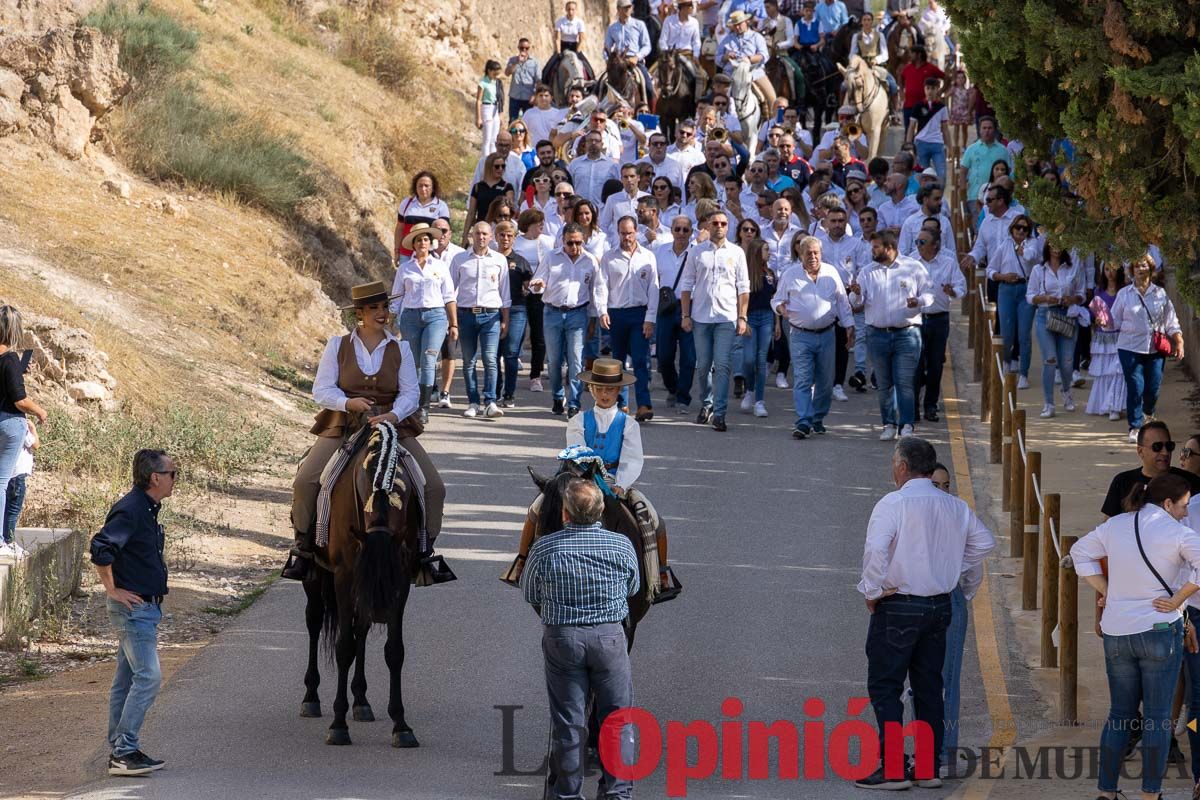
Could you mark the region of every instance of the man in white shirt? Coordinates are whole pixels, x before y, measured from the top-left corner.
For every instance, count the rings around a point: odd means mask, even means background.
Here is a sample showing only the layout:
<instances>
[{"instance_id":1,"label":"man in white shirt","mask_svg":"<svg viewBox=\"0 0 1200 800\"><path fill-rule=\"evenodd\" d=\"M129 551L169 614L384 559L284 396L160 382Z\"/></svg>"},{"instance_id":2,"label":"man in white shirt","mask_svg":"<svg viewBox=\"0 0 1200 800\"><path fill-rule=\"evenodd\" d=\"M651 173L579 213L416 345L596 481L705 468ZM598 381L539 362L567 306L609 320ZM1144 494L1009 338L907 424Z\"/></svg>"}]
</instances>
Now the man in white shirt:
<instances>
[{"instance_id":1,"label":"man in white shirt","mask_svg":"<svg viewBox=\"0 0 1200 800\"><path fill-rule=\"evenodd\" d=\"M761 229L762 238L766 241L770 250L769 267L778 277L791 265L791 246L795 235L804 233L803 229L793 221L792 206L789 200L781 197L774 201L771 211L771 224Z\"/></svg>"},{"instance_id":2,"label":"man in white shirt","mask_svg":"<svg viewBox=\"0 0 1200 800\"><path fill-rule=\"evenodd\" d=\"M659 208L654 198L648 194L639 199L637 207L637 218L639 229L639 243L652 250L658 245L671 240L671 229L660 221Z\"/></svg>"},{"instance_id":3,"label":"man in white shirt","mask_svg":"<svg viewBox=\"0 0 1200 800\"><path fill-rule=\"evenodd\" d=\"M815 237L805 236L797 246L801 261L786 270L779 280L771 305L778 314L785 317L790 328L789 345L793 370L793 397L796 419L792 435L796 439L807 439L811 433L824 434L826 430L823 421L829 411L834 383L836 338L834 332L835 324L845 329L849 346L853 347L855 332L853 318L845 289L837 269L822 260L821 244Z\"/></svg>"},{"instance_id":4,"label":"man in white shirt","mask_svg":"<svg viewBox=\"0 0 1200 800\"><path fill-rule=\"evenodd\" d=\"M454 349L457 345L457 339L453 341L448 335L443 342L440 354L440 379L437 404L439 408L451 409L452 403L450 393L455 372ZM433 226L437 229L439 238L435 243L434 255L449 265L455 256L466 251L462 247L451 241L451 228L449 219L444 217L434 221Z\"/></svg>"},{"instance_id":5,"label":"man in white shirt","mask_svg":"<svg viewBox=\"0 0 1200 800\"><path fill-rule=\"evenodd\" d=\"M920 324L922 311L933 303L932 287L928 273L919 261L898 255L895 233L878 230L871 238L874 268L860 274L850 288L852 305L864 305L870 360L877 378L879 402L883 428L880 439L886 441L895 439L899 425L901 436L912 436L915 419L915 381L921 350Z\"/></svg>"},{"instance_id":6,"label":"man in white shirt","mask_svg":"<svg viewBox=\"0 0 1200 800\"><path fill-rule=\"evenodd\" d=\"M521 118L525 123L528 133L527 141L534 143L550 139L552 130L562 123L565 118L566 110L552 107L552 90L547 84L538 84L535 90L533 107L526 109Z\"/></svg>"},{"instance_id":7,"label":"man in white shirt","mask_svg":"<svg viewBox=\"0 0 1200 800\"><path fill-rule=\"evenodd\" d=\"M675 135L675 141L667 150L667 157L675 162L678 181L672 181L682 194L685 190L683 183L687 175L693 167L705 162L705 153L696 140L696 123L692 120L686 120L676 124Z\"/></svg>"},{"instance_id":8,"label":"man in white shirt","mask_svg":"<svg viewBox=\"0 0 1200 800\"><path fill-rule=\"evenodd\" d=\"M667 56L673 51L678 50L690 53L698 65L701 41L699 23L697 19L691 16L694 6L693 0L682 0L678 5L678 13L663 20L659 41L660 57Z\"/></svg>"},{"instance_id":9,"label":"man in white shirt","mask_svg":"<svg viewBox=\"0 0 1200 800\"><path fill-rule=\"evenodd\" d=\"M668 141L664 134L656 131L648 136L647 155L638 160L636 164L648 164L653 167L655 178L664 177L671 181L672 185L679 189L679 162L670 158L667 151Z\"/></svg>"},{"instance_id":10,"label":"man in white shirt","mask_svg":"<svg viewBox=\"0 0 1200 800\"><path fill-rule=\"evenodd\" d=\"M747 313L749 297L749 278L744 251L727 237L729 230L729 215L719 210L705 221L710 239L694 246L690 252L680 282L683 330L694 333L703 404L696 421L698 425L711 423L715 431L724 432L731 373L731 356L734 336L744 336L747 330ZM715 382L709 371L715 372Z\"/></svg>"},{"instance_id":11,"label":"man in white shirt","mask_svg":"<svg viewBox=\"0 0 1200 800\"><path fill-rule=\"evenodd\" d=\"M916 236L916 250L913 254L929 273L932 286L933 303L923 312L921 330L922 350L915 388L916 396L915 408L922 409L926 420L936 423L939 419L937 406L950 327L950 301L966 294L965 279L952 253L945 251L934 233L922 231Z\"/></svg>"},{"instance_id":12,"label":"man in white shirt","mask_svg":"<svg viewBox=\"0 0 1200 800\"><path fill-rule=\"evenodd\" d=\"M957 253L956 245L950 219L943 210L943 188L937 182L924 185L916 194L915 198L919 206L918 210L905 219L900 228L898 245L902 254L911 255L915 248L915 240L925 220L929 217L937 217L941 222L941 236L940 251L954 257Z\"/></svg>"},{"instance_id":13,"label":"man in white shirt","mask_svg":"<svg viewBox=\"0 0 1200 800\"><path fill-rule=\"evenodd\" d=\"M888 229L894 231L898 236L904 221L919 210L919 206L914 197L906 194L907 177L900 173L893 172L888 175L885 184L885 188L888 198L876 208L879 214L879 230Z\"/></svg>"},{"instance_id":14,"label":"man in white shirt","mask_svg":"<svg viewBox=\"0 0 1200 800\"><path fill-rule=\"evenodd\" d=\"M659 371L668 394L667 407L676 406L678 414L688 414L690 409L691 390L696 360L695 346L692 333L682 329L681 293L679 285L685 263L689 257L689 250L692 234L692 225L688 216L678 215L671 220L671 237L654 248L660 287L671 287L677 301L669 314L660 307L656 323L656 352ZM676 366L676 350L680 355Z\"/></svg>"},{"instance_id":15,"label":"man in white shirt","mask_svg":"<svg viewBox=\"0 0 1200 800\"><path fill-rule=\"evenodd\" d=\"M867 789L908 789L915 780L918 786L937 787L944 732L944 712L942 670L946 647L946 632L952 615L950 592L960 586L967 601L973 598L982 580L984 558L995 546L995 539L964 501L934 486L929 479L937 463L936 451L928 441L909 436L898 441L892 460L892 477L898 488L876 503L868 524L864 547L862 576L857 588L864 595L870 618L866 647L868 663L867 687L879 730L881 768L855 785ZM917 719L929 725L933 735L933 752L916 750L915 777L910 778L903 758L885 758L886 752L904 754L904 742L889 742L903 726L903 694L906 677L912 689Z\"/></svg>"},{"instance_id":16,"label":"man in white shirt","mask_svg":"<svg viewBox=\"0 0 1200 800\"><path fill-rule=\"evenodd\" d=\"M631 360L635 377L634 391L637 403L635 418L639 423L649 421L653 416L650 388L650 358L649 343L654 334L657 313L659 288L656 259L653 252L639 244L636 219L629 214L619 218L616 228L619 246L605 254L600 263L601 272L607 291L607 306L597 308L602 313L607 311L610 321L610 341L613 357L623 364L627 356ZM627 406L627 389L622 389L621 406Z\"/></svg>"},{"instance_id":17,"label":"man in white shirt","mask_svg":"<svg viewBox=\"0 0 1200 800\"><path fill-rule=\"evenodd\" d=\"M848 222L846 209L834 207L825 214L824 227L819 227L815 235L822 247L822 260L837 270L844 286L849 285L860 270L869 266L873 261L869 243L851 235L847 230ZM865 339L859 314L854 314L858 335L853 343L848 341L847 329L840 326L835 329L835 367L832 397L839 402L846 402L848 398L843 388L849 363L850 353L855 353L855 371L864 375L867 369L865 347L857 340Z\"/></svg>"},{"instance_id":18,"label":"man in white shirt","mask_svg":"<svg viewBox=\"0 0 1200 800\"><path fill-rule=\"evenodd\" d=\"M577 378L582 369L583 341L588 322L587 305L594 302L599 309L607 303L607 295L599 265L595 258L584 250L584 230L578 223L568 223L562 230L563 243L561 248L545 256L539 264L529 285L529 292L542 295L544 306L544 330L554 413L563 414L564 406L571 417L579 412L582 385ZM563 374L564 359L568 369L568 390L564 399ZM600 316L600 324L607 329L610 324L606 313Z\"/></svg>"},{"instance_id":19,"label":"man in white shirt","mask_svg":"<svg viewBox=\"0 0 1200 800\"><path fill-rule=\"evenodd\" d=\"M471 229L471 250L456 255L450 265L450 273L457 290L457 315L463 363L463 376L469 404L464 416L474 418L480 414L481 401L475 366L477 357L481 351L484 365L483 414L489 418L504 416L496 401L499 341L507 331L511 301L507 258L488 247L492 237L492 227L486 222L476 222Z\"/></svg>"},{"instance_id":20,"label":"man in white shirt","mask_svg":"<svg viewBox=\"0 0 1200 800\"><path fill-rule=\"evenodd\" d=\"M603 151L603 137L598 131L590 131L585 138L586 154L570 161L569 170L572 177L572 184L578 194L598 206L602 205L602 192L605 182L609 180L620 180L620 171L616 162L606 156ZM636 182L636 169L633 175Z\"/></svg>"},{"instance_id":21,"label":"man in white shirt","mask_svg":"<svg viewBox=\"0 0 1200 800\"><path fill-rule=\"evenodd\" d=\"M504 179L515 188L521 186L526 170L524 163L519 154L512 152L512 136L506 129L501 131L496 135L494 152L491 156L500 155L505 157L505 164ZM477 183L482 180L483 172L489 157L485 156L479 160L471 184ZM487 209L480 209L480 214L485 216Z\"/></svg>"},{"instance_id":22,"label":"man in white shirt","mask_svg":"<svg viewBox=\"0 0 1200 800\"><path fill-rule=\"evenodd\" d=\"M773 87L765 74L764 65L770 57L766 41L760 33L750 28L751 15L740 9L730 14L728 20L729 33L719 42L716 55L716 64L721 71L732 77L734 68L739 62L746 62L749 66L751 79L763 95L765 107L772 108L777 97Z\"/></svg>"},{"instance_id":23,"label":"man in white shirt","mask_svg":"<svg viewBox=\"0 0 1200 800\"><path fill-rule=\"evenodd\" d=\"M633 163L625 163L620 169L619 177L622 184L622 191L612 194L604 202L600 215L599 225L611 242L618 238L616 227L618 220L625 216L636 216L639 198L649 195L639 190L637 170Z\"/></svg>"}]
</instances>

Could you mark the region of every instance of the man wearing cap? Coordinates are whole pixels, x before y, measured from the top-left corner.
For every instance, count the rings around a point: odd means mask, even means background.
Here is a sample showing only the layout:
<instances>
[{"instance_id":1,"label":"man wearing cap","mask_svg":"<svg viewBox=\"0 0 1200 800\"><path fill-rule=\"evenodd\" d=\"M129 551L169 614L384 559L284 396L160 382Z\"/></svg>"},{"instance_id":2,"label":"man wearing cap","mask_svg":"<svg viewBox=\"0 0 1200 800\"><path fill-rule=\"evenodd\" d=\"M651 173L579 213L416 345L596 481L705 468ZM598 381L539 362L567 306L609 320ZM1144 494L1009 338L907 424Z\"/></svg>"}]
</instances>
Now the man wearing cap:
<instances>
[{"instance_id":1,"label":"man wearing cap","mask_svg":"<svg viewBox=\"0 0 1200 800\"><path fill-rule=\"evenodd\" d=\"M645 60L651 52L651 39L644 22L632 16L633 0L617 0L617 19L606 30L603 48L606 60L616 54L624 58L629 67L637 69L643 82L647 104L654 108L654 91L652 79L645 65Z\"/></svg>"},{"instance_id":2,"label":"man wearing cap","mask_svg":"<svg viewBox=\"0 0 1200 800\"><path fill-rule=\"evenodd\" d=\"M492 238L492 228L488 222L476 222L470 231L472 248L454 257L450 265L450 274L457 291L457 314L463 365L463 376L469 404L464 416L475 419L481 412L481 400L475 367L477 356L481 354L484 364L483 413L488 419L504 415L497 403L498 354L500 341L507 331L511 304L508 264L506 258L488 246Z\"/></svg>"},{"instance_id":3,"label":"man wearing cap","mask_svg":"<svg viewBox=\"0 0 1200 800\"><path fill-rule=\"evenodd\" d=\"M751 69L751 78L762 94L766 107L772 107L776 99L776 94L765 73L764 66L769 57L769 51L764 37L756 31L750 29L751 15L742 9L729 14L728 25L730 31L719 43L716 56L717 63L724 73L732 77L735 65L743 61L749 62Z\"/></svg>"},{"instance_id":4,"label":"man wearing cap","mask_svg":"<svg viewBox=\"0 0 1200 800\"><path fill-rule=\"evenodd\" d=\"M415 437L423 430L414 415L418 408L419 392L416 362L408 342L400 341L387 330L391 297L383 281L376 281L351 287L351 304L342 310L354 309L357 324L351 333L331 338L322 354L313 383L313 398L321 409L310 432L318 437L299 464L294 481L291 517L296 539L282 576L302 580L313 557L318 495L321 487L321 475L332 456L363 426L389 422L398 427L401 445L413 455L425 477L425 521L431 545L440 531L446 487L433 463Z\"/></svg>"},{"instance_id":5,"label":"man wearing cap","mask_svg":"<svg viewBox=\"0 0 1200 800\"><path fill-rule=\"evenodd\" d=\"M667 56L674 51L690 54L694 63L698 63L701 43L699 20L691 16L694 6L693 0L681 0L678 4L678 13L664 19L659 40L659 51Z\"/></svg>"},{"instance_id":6,"label":"man wearing cap","mask_svg":"<svg viewBox=\"0 0 1200 800\"><path fill-rule=\"evenodd\" d=\"M657 312L659 287L656 261L653 252L638 243L637 224L633 216L626 215L619 219L616 230L620 245L605 254L599 265L607 291L606 306L597 307L600 313L608 312L611 321L610 338L613 357L623 364L627 356L631 358L636 379L637 422L649 421L653 416L650 388L650 362L649 343L653 336Z\"/></svg>"}]
</instances>

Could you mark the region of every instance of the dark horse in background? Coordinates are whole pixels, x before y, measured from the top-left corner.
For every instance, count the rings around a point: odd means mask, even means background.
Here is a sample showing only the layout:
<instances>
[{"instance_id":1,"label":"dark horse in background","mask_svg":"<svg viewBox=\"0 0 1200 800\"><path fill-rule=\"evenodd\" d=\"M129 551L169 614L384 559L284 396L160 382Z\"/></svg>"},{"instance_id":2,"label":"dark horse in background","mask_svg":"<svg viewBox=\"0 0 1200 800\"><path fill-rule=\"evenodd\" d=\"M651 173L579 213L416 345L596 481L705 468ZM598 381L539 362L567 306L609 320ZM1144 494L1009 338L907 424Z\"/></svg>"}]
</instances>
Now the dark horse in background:
<instances>
[{"instance_id":1,"label":"dark horse in background","mask_svg":"<svg viewBox=\"0 0 1200 800\"><path fill-rule=\"evenodd\" d=\"M620 54L614 53L609 58L606 64L606 71L597 79L593 92L603 103L607 97L607 89L612 88L630 107L635 109L640 105L647 102L646 88L642 86L643 77L636 67L630 67L626 61Z\"/></svg>"},{"instance_id":2,"label":"dark horse in background","mask_svg":"<svg viewBox=\"0 0 1200 800\"><path fill-rule=\"evenodd\" d=\"M372 624L386 624L385 660L390 674L389 716L393 722L392 747L411 748L420 745L404 717L401 682L404 654L402 635L403 616L412 580L420 568L418 531L421 523L419 502L412 481L404 476L386 491L373 488L373 480L381 455L383 438L378 427L362 431L346 443L355 451L330 493L329 542L315 553L319 567L311 570L303 583L307 597L306 620L309 636L309 655L301 717L321 717L321 708L317 691L320 681L317 653L321 635L337 660L338 680L333 721L326 734L327 745L351 745L346 715L348 709L347 682L352 663L355 667L352 689L354 721L369 722L375 719L367 698L364 670L366 637Z\"/></svg>"},{"instance_id":3,"label":"dark horse in background","mask_svg":"<svg viewBox=\"0 0 1200 800\"><path fill-rule=\"evenodd\" d=\"M820 141L824 124L837 121L837 110L841 103L842 89L842 77L837 65L848 65L851 38L862 28L857 18L852 18L849 22L841 27L827 42L825 47L817 52L799 51L795 59L803 74L805 92L802 107L811 111L811 128L814 147Z\"/></svg>"},{"instance_id":4,"label":"dark horse in background","mask_svg":"<svg viewBox=\"0 0 1200 800\"><path fill-rule=\"evenodd\" d=\"M659 94L655 111L660 116L660 129L670 142L674 140L676 123L694 116L698 101L704 94L708 78L700 65L678 51L661 53L654 70Z\"/></svg>"}]
</instances>

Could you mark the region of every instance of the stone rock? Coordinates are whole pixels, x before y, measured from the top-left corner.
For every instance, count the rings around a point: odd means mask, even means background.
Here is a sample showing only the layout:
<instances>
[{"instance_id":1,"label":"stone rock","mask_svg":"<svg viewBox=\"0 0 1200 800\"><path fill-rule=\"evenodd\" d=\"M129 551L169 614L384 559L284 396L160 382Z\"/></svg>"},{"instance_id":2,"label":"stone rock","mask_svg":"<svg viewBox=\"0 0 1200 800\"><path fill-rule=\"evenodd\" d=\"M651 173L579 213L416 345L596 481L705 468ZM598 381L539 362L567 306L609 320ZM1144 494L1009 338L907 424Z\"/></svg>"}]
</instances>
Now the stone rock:
<instances>
[{"instance_id":1,"label":"stone rock","mask_svg":"<svg viewBox=\"0 0 1200 800\"><path fill-rule=\"evenodd\" d=\"M130 89L130 78L120 67L118 62L119 46L115 39L94 28L80 27L74 30L73 40L74 54L69 83L72 92L94 116L100 117L109 111Z\"/></svg>"},{"instance_id":2,"label":"stone rock","mask_svg":"<svg viewBox=\"0 0 1200 800\"><path fill-rule=\"evenodd\" d=\"M69 397L77 402L93 401L101 402L111 398L111 392L104 386L98 383L90 381L79 381L68 386L67 391Z\"/></svg>"},{"instance_id":3,"label":"stone rock","mask_svg":"<svg viewBox=\"0 0 1200 800\"><path fill-rule=\"evenodd\" d=\"M16 73L8 69L0 68L0 98L5 98L19 103L25 91L25 84L23 79Z\"/></svg>"},{"instance_id":4,"label":"stone rock","mask_svg":"<svg viewBox=\"0 0 1200 800\"><path fill-rule=\"evenodd\" d=\"M187 217L189 213L185 206L174 197L168 196L163 199L163 211L168 215L183 218Z\"/></svg>"},{"instance_id":5,"label":"stone rock","mask_svg":"<svg viewBox=\"0 0 1200 800\"><path fill-rule=\"evenodd\" d=\"M103 189L123 199L129 199L132 195L132 190L130 185L127 181L114 179L106 179L101 185Z\"/></svg>"},{"instance_id":6,"label":"stone rock","mask_svg":"<svg viewBox=\"0 0 1200 800\"><path fill-rule=\"evenodd\" d=\"M44 106L41 116L44 125L39 126L47 132L47 137L59 152L71 159L77 159L81 157L90 138L93 125L93 120L86 107L73 95L67 86L59 87L57 101L53 104Z\"/></svg>"},{"instance_id":7,"label":"stone rock","mask_svg":"<svg viewBox=\"0 0 1200 800\"><path fill-rule=\"evenodd\" d=\"M5 136L27 127L29 121L27 115L17 102L8 98L0 96L0 137Z\"/></svg>"},{"instance_id":8,"label":"stone rock","mask_svg":"<svg viewBox=\"0 0 1200 800\"><path fill-rule=\"evenodd\" d=\"M34 350L34 355L29 377L45 388L56 388L71 397L71 387L78 386L76 393L97 395L89 398L106 402L112 398L118 383L107 370L108 355L96 347L91 334L84 330L67 326L60 319L33 314L25 314L25 336L20 348ZM103 392L97 392L92 386L99 386Z\"/></svg>"}]
</instances>

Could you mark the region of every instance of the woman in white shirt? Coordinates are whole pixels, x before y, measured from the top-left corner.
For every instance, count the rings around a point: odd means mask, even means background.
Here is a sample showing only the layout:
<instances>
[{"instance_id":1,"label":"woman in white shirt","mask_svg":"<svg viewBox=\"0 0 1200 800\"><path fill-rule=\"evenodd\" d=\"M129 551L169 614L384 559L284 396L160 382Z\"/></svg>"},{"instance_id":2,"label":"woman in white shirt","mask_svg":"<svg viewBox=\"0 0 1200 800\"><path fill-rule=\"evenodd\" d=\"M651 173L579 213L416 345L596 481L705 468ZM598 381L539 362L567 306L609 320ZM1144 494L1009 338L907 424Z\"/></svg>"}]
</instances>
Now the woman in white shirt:
<instances>
[{"instance_id":1,"label":"woman in white shirt","mask_svg":"<svg viewBox=\"0 0 1200 800\"><path fill-rule=\"evenodd\" d=\"M1200 566L1200 535L1184 524L1190 492L1186 479L1169 473L1135 487L1125 504L1131 511L1113 517L1079 540L1070 550L1075 569L1102 597L1101 627L1111 703L1108 719L1101 736L1099 789L1103 798L1116 798L1124 752L1132 731L1140 725L1142 732L1142 799L1159 798L1173 724L1170 706L1180 671L1185 641L1184 620L1179 608L1200 588L1191 580ZM1101 562L1107 557L1110 575L1104 576Z\"/></svg>"},{"instance_id":2,"label":"woman in white shirt","mask_svg":"<svg viewBox=\"0 0 1200 800\"><path fill-rule=\"evenodd\" d=\"M402 246L403 239L414 225L421 222L431 223L438 218L450 218L448 206L440 196L439 186L436 176L431 172L423 170L413 176L410 188L410 195L399 206L394 237L394 261L398 265L403 257L411 256L411 252Z\"/></svg>"},{"instance_id":3,"label":"woman in white shirt","mask_svg":"<svg viewBox=\"0 0 1200 800\"><path fill-rule=\"evenodd\" d=\"M556 49L560 52L567 50L579 52L584 41L585 25L583 21L576 16L578 4L574 0L569 0L565 5L565 16L559 18L555 24Z\"/></svg>"},{"instance_id":4,"label":"woman in white shirt","mask_svg":"<svg viewBox=\"0 0 1200 800\"><path fill-rule=\"evenodd\" d=\"M1133 283L1121 289L1111 309L1112 320L1119 329L1117 349L1126 385L1126 408L1130 442L1136 442L1138 430L1143 423L1145 415L1153 415L1156 408L1166 354L1181 360L1185 354L1181 328L1173 306L1164 289L1151 282L1156 265L1148 253L1132 264Z\"/></svg>"},{"instance_id":5,"label":"woman in white shirt","mask_svg":"<svg viewBox=\"0 0 1200 800\"><path fill-rule=\"evenodd\" d=\"M668 177L662 176L656 176L652 181L650 190L659 209L659 220L668 224L681 213L681 208L677 200L677 189Z\"/></svg>"},{"instance_id":6,"label":"woman in white shirt","mask_svg":"<svg viewBox=\"0 0 1200 800\"><path fill-rule=\"evenodd\" d=\"M398 316L397 324L403 340L408 343L414 354L421 354L418 380L420 395L419 406L421 423L428 422L428 409L435 382L436 363L447 333L454 342L458 337L455 291L448 264L431 253L437 230L428 224L421 223L413 227L402 242L413 254L398 267L392 290L391 311Z\"/></svg>"},{"instance_id":7,"label":"woman in white shirt","mask_svg":"<svg viewBox=\"0 0 1200 800\"><path fill-rule=\"evenodd\" d=\"M1039 349L1043 359L1042 376L1044 404L1040 417L1049 418L1055 416L1054 388L1056 371L1061 379L1063 405L1067 412L1075 411L1075 406L1071 392L1073 354L1076 341L1077 325L1075 317L1068 316L1067 310L1084 302L1084 279L1080 267L1072 263L1070 254L1046 242L1042 246L1042 262L1034 267L1026 285L1026 301L1035 308L1035 323Z\"/></svg>"},{"instance_id":8,"label":"woman in white shirt","mask_svg":"<svg viewBox=\"0 0 1200 800\"><path fill-rule=\"evenodd\" d=\"M519 236L514 240L513 250L525 258L535 271L543 258L555 249L554 237L544 232L545 218L539 209L528 209L520 214L517 221ZM526 297L526 305L531 353L530 364L530 392L543 392L541 377L546 356L546 349L543 324L544 309L542 295L530 293Z\"/></svg>"},{"instance_id":9,"label":"woman in white shirt","mask_svg":"<svg viewBox=\"0 0 1200 800\"><path fill-rule=\"evenodd\" d=\"M1010 223L1007 237L1001 241L994 254L989 256L987 267L987 279L998 282L996 303L999 331L1003 340L1004 359L1010 359L1015 344L1019 345L1019 359L1015 371L1019 372L1018 388L1027 389L1032 349L1032 331L1035 308L1028 303L1026 297L1029 276L1040 255L1040 248L1031 237L1033 224L1030 218L1022 214L1015 217Z\"/></svg>"}]
</instances>

